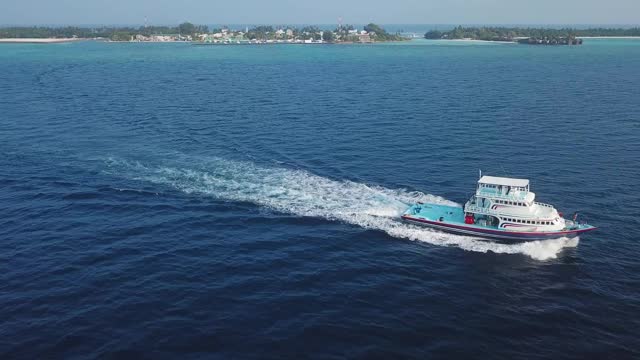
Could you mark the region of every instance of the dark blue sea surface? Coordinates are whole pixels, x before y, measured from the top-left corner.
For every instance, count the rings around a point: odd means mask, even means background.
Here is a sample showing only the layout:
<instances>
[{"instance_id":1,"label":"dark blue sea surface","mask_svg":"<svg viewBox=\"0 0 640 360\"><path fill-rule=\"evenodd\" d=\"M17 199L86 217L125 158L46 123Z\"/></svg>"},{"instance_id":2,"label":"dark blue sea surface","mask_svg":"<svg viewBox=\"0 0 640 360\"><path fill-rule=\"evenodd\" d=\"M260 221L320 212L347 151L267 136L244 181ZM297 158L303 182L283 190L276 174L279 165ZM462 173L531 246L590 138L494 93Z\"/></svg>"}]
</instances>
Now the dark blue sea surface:
<instances>
[{"instance_id":1,"label":"dark blue sea surface","mask_svg":"<svg viewBox=\"0 0 640 360\"><path fill-rule=\"evenodd\" d=\"M197 46L186 44L105 43L89 42L49 45L0 45L0 359L79 358L474 358L525 359L640 358L640 296L640 40L586 40L582 47L553 47L419 40L401 44L313 46ZM479 168L484 174L529 178L539 200L553 204L567 215L577 211L600 229L583 237L513 244L447 234L398 222L398 215L417 200L463 203L473 191Z\"/></svg>"}]
</instances>

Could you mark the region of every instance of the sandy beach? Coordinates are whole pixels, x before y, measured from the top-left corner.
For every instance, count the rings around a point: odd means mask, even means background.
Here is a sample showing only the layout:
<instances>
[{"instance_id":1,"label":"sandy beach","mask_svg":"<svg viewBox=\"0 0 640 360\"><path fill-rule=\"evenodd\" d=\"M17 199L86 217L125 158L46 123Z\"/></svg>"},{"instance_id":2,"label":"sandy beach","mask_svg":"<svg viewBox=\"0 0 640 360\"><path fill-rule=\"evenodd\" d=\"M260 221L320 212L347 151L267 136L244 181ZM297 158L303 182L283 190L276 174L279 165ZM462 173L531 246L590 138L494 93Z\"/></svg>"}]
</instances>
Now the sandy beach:
<instances>
[{"instance_id":1,"label":"sandy beach","mask_svg":"<svg viewBox=\"0 0 640 360\"><path fill-rule=\"evenodd\" d=\"M0 38L0 43L36 43L40 44L61 43L78 41L85 40L78 38Z\"/></svg>"}]
</instances>

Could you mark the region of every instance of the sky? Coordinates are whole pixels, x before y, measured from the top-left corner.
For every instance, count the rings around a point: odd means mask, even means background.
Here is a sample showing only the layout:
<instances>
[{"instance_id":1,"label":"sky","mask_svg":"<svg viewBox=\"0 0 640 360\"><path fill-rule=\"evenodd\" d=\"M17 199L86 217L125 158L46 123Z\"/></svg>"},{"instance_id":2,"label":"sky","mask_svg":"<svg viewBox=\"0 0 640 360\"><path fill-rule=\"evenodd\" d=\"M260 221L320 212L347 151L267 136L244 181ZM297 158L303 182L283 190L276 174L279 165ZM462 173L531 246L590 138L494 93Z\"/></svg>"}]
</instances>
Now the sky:
<instances>
[{"instance_id":1,"label":"sky","mask_svg":"<svg viewBox=\"0 0 640 360\"><path fill-rule=\"evenodd\" d=\"M200 24L335 24L341 17L344 24L362 24L373 22L380 24L607 24L640 25L640 0L312 0L274 0L270 1L254 0L33 0L0 0L0 25L142 25L146 22L150 25L170 25L187 21Z\"/></svg>"}]
</instances>

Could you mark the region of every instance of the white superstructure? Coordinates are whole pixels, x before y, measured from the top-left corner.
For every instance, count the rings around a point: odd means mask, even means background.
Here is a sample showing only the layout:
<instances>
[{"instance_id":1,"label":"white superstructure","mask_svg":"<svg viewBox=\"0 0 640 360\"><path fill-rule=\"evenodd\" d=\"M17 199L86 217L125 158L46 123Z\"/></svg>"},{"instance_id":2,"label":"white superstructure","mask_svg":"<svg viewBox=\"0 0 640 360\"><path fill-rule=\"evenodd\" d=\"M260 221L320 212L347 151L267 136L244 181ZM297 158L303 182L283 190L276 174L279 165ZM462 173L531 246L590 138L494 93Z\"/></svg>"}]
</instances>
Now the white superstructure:
<instances>
[{"instance_id":1,"label":"white superstructure","mask_svg":"<svg viewBox=\"0 0 640 360\"><path fill-rule=\"evenodd\" d=\"M465 214L489 223L505 230L534 232L539 231L559 231L566 227L565 221L560 213L551 205L535 202L535 194L529 190L529 180L488 176L483 176L479 179L476 192L465 205L464 210Z\"/></svg>"}]
</instances>

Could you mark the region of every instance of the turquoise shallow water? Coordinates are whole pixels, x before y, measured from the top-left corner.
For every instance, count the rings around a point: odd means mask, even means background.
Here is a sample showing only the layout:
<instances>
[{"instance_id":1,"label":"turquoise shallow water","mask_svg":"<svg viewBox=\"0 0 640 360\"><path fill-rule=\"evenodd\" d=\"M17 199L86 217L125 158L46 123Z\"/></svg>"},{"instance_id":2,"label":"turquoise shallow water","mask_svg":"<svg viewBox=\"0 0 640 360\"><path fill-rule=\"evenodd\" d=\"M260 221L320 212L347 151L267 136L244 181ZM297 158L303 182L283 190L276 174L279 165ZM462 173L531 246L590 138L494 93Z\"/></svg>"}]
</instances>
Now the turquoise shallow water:
<instances>
[{"instance_id":1,"label":"turquoise shallow water","mask_svg":"<svg viewBox=\"0 0 640 360\"><path fill-rule=\"evenodd\" d=\"M193 46L186 44L77 43L52 45L0 45L0 236L4 244L0 282L0 352L3 358L136 357L160 358L399 357L583 358L588 357L638 358L640 352L636 331L640 326L638 243L640 132L640 40L587 40L581 47L534 47L505 44L416 40L408 43L350 46ZM530 178L539 200L553 204L566 214L577 211L601 229L579 238L509 245L437 232L400 223L397 218L415 200L463 203L473 191L478 169L487 174Z\"/></svg>"}]
</instances>

